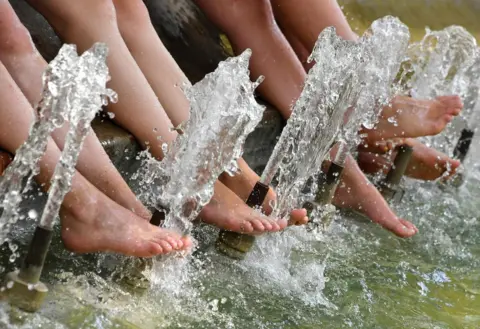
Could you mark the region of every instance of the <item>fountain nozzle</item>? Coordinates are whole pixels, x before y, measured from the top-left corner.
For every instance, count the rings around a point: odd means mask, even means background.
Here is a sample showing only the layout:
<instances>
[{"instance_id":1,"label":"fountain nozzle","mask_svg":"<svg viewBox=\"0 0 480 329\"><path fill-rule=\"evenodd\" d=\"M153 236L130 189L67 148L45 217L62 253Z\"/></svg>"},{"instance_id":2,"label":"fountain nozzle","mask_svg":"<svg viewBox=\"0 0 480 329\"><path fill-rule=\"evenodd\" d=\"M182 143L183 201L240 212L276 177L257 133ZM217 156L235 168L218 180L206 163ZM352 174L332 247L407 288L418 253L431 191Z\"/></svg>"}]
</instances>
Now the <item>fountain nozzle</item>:
<instances>
[{"instance_id":1,"label":"fountain nozzle","mask_svg":"<svg viewBox=\"0 0 480 329\"><path fill-rule=\"evenodd\" d=\"M395 158L394 163L392 167L383 181L378 186L379 190L385 199L388 201L400 202L402 199L405 192L399 185L403 176L405 173L413 152L413 148L410 146L405 144L401 145L397 148L397 154Z\"/></svg>"},{"instance_id":2,"label":"fountain nozzle","mask_svg":"<svg viewBox=\"0 0 480 329\"><path fill-rule=\"evenodd\" d=\"M53 232L40 226L37 226L34 233L27 255L21 266L20 270L8 273L6 277L6 288L5 295L11 304L19 308L28 312L36 312L41 306L48 292L48 287L39 280L43 270L45 260L52 238Z\"/></svg>"}]
</instances>

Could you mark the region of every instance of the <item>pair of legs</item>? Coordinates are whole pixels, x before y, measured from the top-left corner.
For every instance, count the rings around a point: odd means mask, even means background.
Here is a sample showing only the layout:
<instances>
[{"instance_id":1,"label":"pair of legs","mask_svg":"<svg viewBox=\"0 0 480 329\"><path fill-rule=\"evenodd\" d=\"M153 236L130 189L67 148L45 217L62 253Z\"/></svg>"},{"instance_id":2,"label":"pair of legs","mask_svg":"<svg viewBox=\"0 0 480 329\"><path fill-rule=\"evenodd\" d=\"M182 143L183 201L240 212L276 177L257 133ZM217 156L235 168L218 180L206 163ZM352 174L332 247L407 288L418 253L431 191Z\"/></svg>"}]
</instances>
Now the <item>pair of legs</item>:
<instances>
[{"instance_id":1,"label":"pair of legs","mask_svg":"<svg viewBox=\"0 0 480 329\"><path fill-rule=\"evenodd\" d=\"M253 50L251 68L253 79L263 74L266 78L259 89L263 97L276 106L286 119L290 116L292 103L297 99L301 92L308 68L306 61L321 31L325 28L332 25L336 27L339 34L345 39L356 40L357 36L353 33L336 1L326 0L303 0L299 1L281 0L225 0L221 1L195 0L207 15L229 38L234 49L238 53L249 47ZM343 180L334 201L337 206L354 208L366 214L374 221L379 223L399 236L407 237L417 233L415 229L395 216L376 189L369 183L354 161L349 161ZM414 126L404 125L395 130L392 124L388 129L379 126L375 131L365 133L375 139L386 139L397 136L414 137L431 134L444 127L462 106L457 97L446 98L447 104L443 100L427 102L420 109L413 104L407 110L404 106L402 97L394 99L391 106L385 109L382 124L388 124L388 117L392 115L401 115L403 120L408 122L414 118L423 124Z\"/></svg>"},{"instance_id":2,"label":"pair of legs","mask_svg":"<svg viewBox=\"0 0 480 329\"><path fill-rule=\"evenodd\" d=\"M173 141L177 134L170 129L188 119L190 105L178 86L189 82L159 39L151 23L146 8L141 0L91 0L73 3L60 0L53 1L31 0L30 4L43 14L61 37L67 42L76 44L80 51L84 51L94 42L101 41L108 44L110 51L108 62L112 79L109 86L119 94L119 103L109 105L108 110L114 113L117 122L135 135L144 146L148 146L153 155L159 159L163 157L161 143ZM215 195L211 203L205 207L201 214L203 220L222 228L249 233L260 233L264 231L278 231L288 225L286 220L275 221L260 215L246 206L242 199L251 192L254 181L229 179L226 174L215 184ZM306 221L304 209L292 212L292 222L302 223ZM240 161L243 171L250 174L254 173L244 162ZM268 202L275 196L272 190L264 207L268 210ZM256 180L258 176L249 175ZM91 150L93 156L97 153Z\"/></svg>"},{"instance_id":3,"label":"pair of legs","mask_svg":"<svg viewBox=\"0 0 480 329\"><path fill-rule=\"evenodd\" d=\"M66 247L76 252L110 251L139 256L151 256L189 247L190 241L173 232L155 227L149 224L150 213L136 198L108 158L93 132L86 139L77 167L78 171L74 178L71 192L67 194L61 210L62 234ZM0 93L2 100L0 107L0 148L8 151L13 154L26 138L35 115L32 105L39 101L42 87L41 76L47 64L35 49L27 30L21 23L7 0L0 0ZM46 152L40 163L40 174L35 178L44 188L48 190L50 179L63 147L64 137L68 128L66 126L54 132L53 139L49 140ZM0 152L2 172L7 162L6 153Z\"/></svg>"}]
</instances>

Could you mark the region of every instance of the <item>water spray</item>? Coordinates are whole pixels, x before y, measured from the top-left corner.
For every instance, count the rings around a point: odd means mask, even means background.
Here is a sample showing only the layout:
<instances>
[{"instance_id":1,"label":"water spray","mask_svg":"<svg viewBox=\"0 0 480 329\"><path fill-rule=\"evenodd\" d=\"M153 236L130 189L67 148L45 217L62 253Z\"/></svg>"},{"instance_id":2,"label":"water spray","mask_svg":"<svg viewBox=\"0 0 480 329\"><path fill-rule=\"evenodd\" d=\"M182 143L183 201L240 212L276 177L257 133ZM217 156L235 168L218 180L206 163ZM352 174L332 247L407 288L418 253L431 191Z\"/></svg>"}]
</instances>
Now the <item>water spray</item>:
<instances>
[{"instance_id":1,"label":"water spray","mask_svg":"<svg viewBox=\"0 0 480 329\"><path fill-rule=\"evenodd\" d=\"M309 223L309 230L319 229L324 232L331 224L336 209L332 204L333 199L342 175L345 165L348 152L347 144L343 142L339 142L337 152L326 173L319 173L317 184L318 188L313 201L306 202L303 207L307 209L307 216L312 219Z\"/></svg>"},{"instance_id":2,"label":"water spray","mask_svg":"<svg viewBox=\"0 0 480 329\"><path fill-rule=\"evenodd\" d=\"M67 97L65 116L70 123L65 142L65 146L58 164L55 169L46 205L39 223L36 228L26 256L19 271L12 272L7 274L7 286L6 295L10 303L26 311L33 312L40 308L48 292L48 288L40 279L53 234L53 230L62 203L71 186L73 177L75 173L75 168L84 140L91 128L90 124L96 114L106 102L106 97L116 97L113 92L105 88L108 77L108 70L105 63L108 50L105 44L95 44L91 49L72 62L71 66L62 67L63 70L69 70L71 74L67 89L62 90L63 96Z\"/></svg>"}]
</instances>

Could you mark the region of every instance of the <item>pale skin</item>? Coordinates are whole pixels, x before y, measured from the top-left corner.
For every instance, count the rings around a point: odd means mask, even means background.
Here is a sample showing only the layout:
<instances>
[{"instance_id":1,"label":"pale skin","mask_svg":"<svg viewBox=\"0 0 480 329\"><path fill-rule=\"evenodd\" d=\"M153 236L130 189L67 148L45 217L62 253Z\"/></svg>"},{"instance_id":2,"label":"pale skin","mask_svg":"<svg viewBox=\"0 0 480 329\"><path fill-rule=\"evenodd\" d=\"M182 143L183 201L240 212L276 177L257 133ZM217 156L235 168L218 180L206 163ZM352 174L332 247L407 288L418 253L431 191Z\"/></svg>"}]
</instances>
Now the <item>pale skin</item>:
<instances>
[{"instance_id":1,"label":"pale skin","mask_svg":"<svg viewBox=\"0 0 480 329\"><path fill-rule=\"evenodd\" d=\"M33 108L40 100L42 89L42 74L48 65L35 48L28 32L19 20L8 1L0 0L0 59ZM134 212L140 217L148 219L152 216L147 209L140 203L111 162L94 133L90 132L85 141L77 165L77 169L102 192L122 206ZM68 124L53 133L53 138L60 149L63 149L65 136L68 129Z\"/></svg>"},{"instance_id":2,"label":"pale skin","mask_svg":"<svg viewBox=\"0 0 480 329\"><path fill-rule=\"evenodd\" d=\"M299 97L306 76L306 72L294 50L278 27L273 14L272 7L273 2L261 0L225 0L221 1L195 0L209 18L213 22L228 36L234 48L237 53L249 48L253 50L252 62L250 67L253 78L263 74L266 78L260 92L266 99L276 106L286 119L290 116L292 103ZM334 204L340 207L354 208L369 216L374 222L382 223L382 226L399 236L406 237L413 236L417 232L410 223L397 217L388 206L380 194L372 185L365 184L368 180L360 170L354 161L348 161L342 187L337 194ZM284 1L293 6L299 6L299 1ZM315 41L318 36L319 32L315 36Z\"/></svg>"},{"instance_id":3,"label":"pale skin","mask_svg":"<svg viewBox=\"0 0 480 329\"><path fill-rule=\"evenodd\" d=\"M94 1L90 0L72 3L60 0L54 1L43 1L31 0L30 3L46 17L55 29L65 41L77 44L81 51L96 41L103 41L109 46L110 54L107 61L113 78L109 86L119 94L119 103L109 106L109 111L115 113L115 120L134 135L144 146L148 145L151 153L160 160L163 156L161 143L173 141L177 134L171 129L188 118L188 102L178 86L188 81L159 39L150 23L146 9L141 1ZM230 214L229 221L251 221L256 233L281 230L285 227L284 219L277 221L253 211L237 196L224 194L222 183L217 182L214 199L224 201L210 204L205 207L208 211L202 212L200 217L209 223L224 227L225 214ZM300 210L291 214L295 221L304 221L306 210ZM237 209L235 213L230 212L233 208ZM235 231L237 226L230 227ZM136 31L135 35L128 31ZM255 225L258 221L262 225Z\"/></svg>"},{"instance_id":4,"label":"pale skin","mask_svg":"<svg viewBox=\"0 0 480 329\"><path fill-rule=\"evenodd\" d=\"M377 125L374 130L362 129L361 133L366 135L365 143L371 144L397 137L408 138L435 135L443 131L446 126L464 108L459 96L447 96L439 97L433 100L419 100L397 95L392 101L390 105L383 108ZM326 27L334 26L339 36L347 40L357 41L358 37L352 30L336 0L303 0L299 1L281 0L270 0L277 21L304 66L307 70L309 66L306 61L312 50L319 35ZM425 156L417 160L439 167L435 160L439 158L443 159L444 155L434 149L428 151L429 159L425 159ZM425 170L421 169L412 174L421 179ZM449 164L454 170L458 167L453 159L449 159ZM430 174L423 179L431 179ZM388 120L394 119L396 125ZM414 158L420 153L414 153Z\"/></svg>"},{"instance_id":5,"label":"pale skin","mask_svg":"<svg viewBox=\"0 0 480 329\"><path fill-rule=\"evenodd\" d=\"M147 257L187 248L192 244L188 238L184 238L174 232L150 225L147 221L116 203L102 193L77 171L72 182L72 188L65 198L60 213L62 228L62 236L65 246L70 250L81 253L101 251L109 251L134 256ZM29 103L6 69L4 65L0 63L0 96L2 100L0 107L0 148L13 154L26 139L35 114ZM39 163L40 172L35 178L44 189L48 190L53 171L60 157L61 152L53 140L49 139L46 151Z\"/></svg>"},{"instance_id":6,"label":"pale skin","mask_svg":"<svg viewBox=\"0 0 480 329\"><path fill-rule=\"evenodd\" d=\"M389 172L397 152L390 152L398 145L405 144L413 147L413 156L409 163L405 174L410 178L432 181L440 178L447 179L453 175L458 167L462 164L460 161L449 158L447 155L429 148L417 140L408 138L409 139L394 139L390 144L383 147L369 148L368 150L360 151L358 157L358 162L363 171L372 174L382 171L385 173Z\"/></svg>"}]
</instances>

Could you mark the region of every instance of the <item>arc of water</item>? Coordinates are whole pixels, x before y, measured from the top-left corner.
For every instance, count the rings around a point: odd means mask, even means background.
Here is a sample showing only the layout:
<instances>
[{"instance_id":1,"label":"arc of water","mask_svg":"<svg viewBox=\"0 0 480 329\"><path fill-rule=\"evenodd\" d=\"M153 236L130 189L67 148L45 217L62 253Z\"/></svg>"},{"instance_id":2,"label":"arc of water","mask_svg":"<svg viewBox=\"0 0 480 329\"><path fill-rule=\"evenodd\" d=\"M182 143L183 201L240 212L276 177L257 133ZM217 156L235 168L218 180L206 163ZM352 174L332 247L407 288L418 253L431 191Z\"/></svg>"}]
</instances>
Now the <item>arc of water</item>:
<instances>
[{"instance_id":1,"label":"arc of water","mask_svg":"<svg viewBox=\"0 0 480 329\"><path fill-rule=\"evenodd\" d=\"M428 31L422 41L411 46L410 53L413 73L408 84L413 96L417 98L432 98L445 95L460 95L464 101L464 108L460 115L440 134L436 136L421 138L426 144L447 154L453 155L453 150L462 129L471 129L470 124L478 97L478 90L479 52L475 38L462 27L452 26L439 31Z\"/></svg>"},{"instance_id":2,"label":"arc of water","mask_svg":"<svg viewBox=\"0 0 480 329\"><path fill-rule=\"evenodd\" d=\"M66 90L66 104L68 107L68 113L69 129L66 137L65 144L60 160L55 169L46 205L40 221L40 226L45 229L52 230L54 225L54 220L58 216L59 210L64 198L70 189L75 170L76 165L83 143L91 128L90 124L97 112L101 111L102 105L106 105L106 99L116 100L116 94L111 90L106 88L106 84L109 78L106 60L108 50L106 45L97 43L89 50L84 53L75 61L75 65L71 68L73 79L69 85L71 87Z\"/></svg>"},{"instance_id":3,"label":"arc of water","mask_svg":"<svg viewBox=\"0 0 480 329\"><path fill-rule=\"evenodd\" d=\"M0 207L3 211L0 221L0 244L7 240L7 236L10 229L19 219L19 207L24 195L28 190L31 179L38 171L38 163L45 150L48 138L52 131L59 127L64 123L67 98L65 91L69 86L71 79L71 72L66 69L72 65L76 54L76 50L75 46L69 45L64 45L59 52L55 59L48 65L43 77L43 90L42 99L37 108L38 112L38 116L33 123L28 137L24 144L17 150L14 160L9 166L0 182L0 196L1 200ZM22 189L23 183L27 180L27 185Z\"/></svg>"},{"instance_id":4,"label":"arc of water","mask_svg":"<svg viewBox=\"0 0 480 329\"><path fill-rule=\"evenodd\" d=\"M149 159L141 174L143 182L142 198L157 209L164 208L168 209L165 225L185 232L190 229L191 222L198 214L202 206L208 203L213 194L213 186L219 175L225 171L233 173L238 169L236 162L243 152L243 145L247 136L261 120L264 108L256 102L253 93L260 80L253 84L250 80L248 67L251 51L247 50L243 54L220 63L218 68L199 82L186 90L186 95L190 102L190 119L182 127L183 134L174 141L162 162Z\"/></svg>"}]
</instances>

